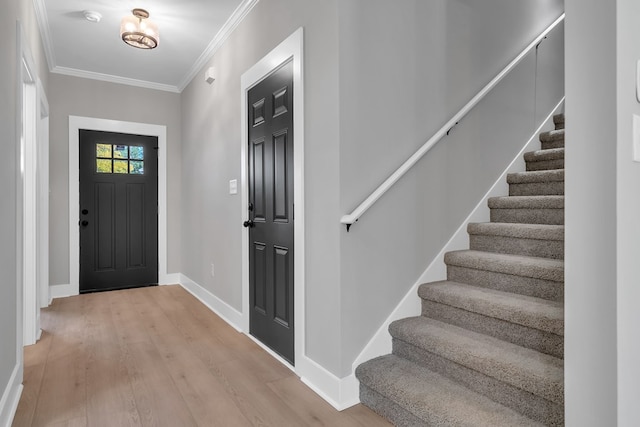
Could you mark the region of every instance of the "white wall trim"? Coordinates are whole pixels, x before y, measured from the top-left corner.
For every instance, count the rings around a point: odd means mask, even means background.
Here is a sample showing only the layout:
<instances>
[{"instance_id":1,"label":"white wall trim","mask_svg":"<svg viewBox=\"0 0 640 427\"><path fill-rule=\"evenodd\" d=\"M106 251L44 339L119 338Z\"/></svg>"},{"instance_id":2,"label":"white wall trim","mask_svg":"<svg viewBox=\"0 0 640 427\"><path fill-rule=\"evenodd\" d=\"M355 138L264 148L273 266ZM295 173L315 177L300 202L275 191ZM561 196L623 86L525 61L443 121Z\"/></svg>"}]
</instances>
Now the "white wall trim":
<instances>
[{"instance_id":1,"label":"white wall trim","mask_svg":"<svg viewBox=\"0 0 640 427\"><path fill-rule=\"evenodd\" d=\"M15 366L11 376L0 400L0 427L11 427L18 405L22 393L23 387L21 383L21 362Z\"/></svg>"},{"instance_id":2,"label":"white wall trim","mask_svg":"<svg viewBox=\"0 0 640 427\"><path fill-rule=\"evenodd\" d=\"M408 317L421 315L421 304L420 299L417 295L418 288L421 284L446 279L446 266L444 262L445 253L453 250L468 249L468 243L467 224L471 222L489 222L489 210L487 206L487 201L490 197L501 196L508 194L508 185L506 181L507 174L514 172L523 171L525 167L523 157L525 152L534 150L533 145L538 142L539 133L546 127L553 124L552 117L560 111L564 103L564 96L562 99L532 135L528 141L463 222L416 282L410 289L405 296L383 323L355 360L352 366L353 372L361 364L376 357L391 353L392 347L392 340L387 328L393 321Z\"/></svg>"},{"instance_id":3,"label":"white wall trim","mask_svg":"<svg viewBox=\"0 0 640 427\"><path fill-rule=\"evenodd\" d=\"M304 99L303 72L303 28L299 28L257 63L241 76L241 186L240 190L241 202L240 218L246 219L248 210L247 143L248 138L247 105L247 92L285 62L292 60L293 64L294 108L294 211L294 308L296 373L303 376L298 363L304 357L305 341L305 301L304 297L305 283L305 243L304 228L305 224L304 201ZM242 227L242 320L240 324L243 331L249 334L249 236L248 229ZM239 227L242 221L238 221Z\"/></svg>"},{"instance_id":4,"label":"white wall trim","mask_svg":"<svg viewBox=\"0 0 640 427\"><path fill-rule=\"evenodd\" d=\"M301 381L337 410L341 411L359 403L359 382L353 373L345 378L339 378L312 360L305 357L303 371L300 376Z\"/></svg>"},{"instance_id":5,"label":"white wall trim","mask_svg":"<svg viewBox=\"0 0 640 427\"><path fill-rule=\"evenodd\" d=\"M39 308L47 307L50 300L49 289L49 199L50 195L49 176L49 154L50 150L49 143L49 103L44 88L40 79L38 77L37 81L38 115L37 133L38 155L37 162L38 166L37 171L37 205L38 229L37 233L38 261L37 283L39 295Z\"/></svg>"},{"instance_id":6,"label":"white wall trim","mask_svg":"<svg viewBox=\"0 0 640 427\"><path fill-rule=\"evenodd\" d=\"M49 306L52 300L58 298L62 298L76 295L78 294L78 290L77 286L75 287L70 284L59 284L50 286L50 293Z\"/></svg>"},{"instance_id":7,"label":"white wall trim","mask_svg":"<svg viewBox=\"0 0 640 427\"><path fill-rule=\"evenodd\" d=\"M181 93L184 89L204 66L214 55L227 39L233 31L244 19L260 0L243 0L206 48L177 86L178 91Z\"/></svg>"},{"instance_id":8,"label":"white wall trim","mask_svg":"<svg viewBox=\"0 0 640 427\"><path fill-rule=\"evenodd\" d=\"M20 102L21 108L17 111L21 122L18 130L20 153L20 176L22 215L20 236L22 248L22 271L20 283L22 295L22 345L30 345L36 343L39 327L40 290L37 283L40 262L37 238L40 231L38 217L38 196L39 192L38 171L38 141L39 105L37 82L37 69L22 26L18 21L19 68Z\"/></svg>"},{"instance_id":9,"label":"white wall trim","mask_svg":"<svg viewBox=\"0 0 640 427\"><path fill-rule=\"evenodd\" d=\"M158 137L158 277L159 283L169 283L167 271L167 145L166 126L75 116L69 116L69 263L70 285L71 295L79 295L79 234L79 130L83 129L143 135Z\"/></svg>"},{"instance_id":10,"label":"white wall trim","mask_svg":"<svg viewBox=\"0 0 640 427\"><path fill-rule=\"evenodd\" d=\"M53 72L56 62L48 17L44 0L33 0L34 10L41 36L44 50L48 65L49 70Z\"/></svg>"},{"instance_id":11,"label":"white wall trim","mask_svg":"<svg viewBox=\"0 0 640 427\"><path fill-rule=\"evenodd\" d=\"M200 285L181 273L180 285L231 326L240 332L244 332L241 327L242 321L242 314L222 300Z\"/></svg>"},{"instance_id":12,"label":"white wall trim","mask_svg":"<svg viewBox=\"0 0 640 427\"><path fill-rule=\"evenodd\" d=\"M182 283L182 275L179 273L171 273L173 274L168 274L164 275L163 280L159 280L159 285L171 285L178 284Z\"/></svg>"},{"instance_id":13,"label":"white wall trim","mask_svg":"<svg viewBox=\"0 0 640 427\"><path fill-rule=\"evenodd\" d=\"M95 72L66 67L56 66L50 71L53 73L82 78L90 79L107 82L138 87L175 93L180 93L181 91L177 86L153 82L130 78Z\"/></svg>"}]
</instances>

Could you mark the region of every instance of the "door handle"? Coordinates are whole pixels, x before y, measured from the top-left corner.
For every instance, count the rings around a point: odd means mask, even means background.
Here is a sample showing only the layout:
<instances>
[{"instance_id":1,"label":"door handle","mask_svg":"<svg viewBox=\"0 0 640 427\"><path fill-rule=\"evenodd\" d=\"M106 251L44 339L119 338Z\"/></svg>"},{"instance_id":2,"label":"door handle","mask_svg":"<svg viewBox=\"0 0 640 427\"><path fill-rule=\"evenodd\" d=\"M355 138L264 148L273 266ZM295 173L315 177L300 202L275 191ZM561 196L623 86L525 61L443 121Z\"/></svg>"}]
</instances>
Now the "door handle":
<instances>
[{"instance_id":1,"label":"door handle","mask_svg":"<svg viewBox=\"0 0 640 427\"><path fill-rule=\"evenodd\" d=\"M83 220L81 223L82 226L85 227L90 223L86 220Z\"/></svg>"},{"instance_id":2,"label":"door handle","mask_svg":"<svg viewBox=\"0 0 640 427\"><path fill-rule=\"evenodd\" d=\"M248 220L243 222L243 225L245 228L248 227L250 228L255 227L255 224L253 220Z\"/></svg>"}]
</instances>

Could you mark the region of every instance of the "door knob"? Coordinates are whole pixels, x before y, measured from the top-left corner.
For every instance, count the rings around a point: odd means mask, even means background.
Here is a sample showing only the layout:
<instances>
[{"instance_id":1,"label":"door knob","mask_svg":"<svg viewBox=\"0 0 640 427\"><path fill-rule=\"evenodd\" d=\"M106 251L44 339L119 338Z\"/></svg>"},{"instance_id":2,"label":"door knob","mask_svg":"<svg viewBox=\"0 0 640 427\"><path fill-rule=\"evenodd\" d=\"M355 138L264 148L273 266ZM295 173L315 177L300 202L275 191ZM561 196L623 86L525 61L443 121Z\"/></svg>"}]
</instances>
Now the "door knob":
<instances>
[{"instance_id":1,"label":"door knob","mask_svg":"<svg viewBox=\"0 0 640 427\"><path fill-rule=\"evenodd\" d=\"M84 209L80 212L84 215L87 215L88 214L88 210L87 209Z\"/></svg>"},{"instance_id":2,"label":"door knob","mask_svg":"<svg viewBox=\"0 0 640 427\"><path fill-rule=\"evenodd\" d=\"M83 220L81 223L82 226L85 227L90 223L86 220Z\"/></svg>"},{"instance_id":3,"label":"door knob","mask_svg":"<svg viewBox=\"0 0 640 427\"><path fill-rule=\"evenodd\" d=\"M250 220L246 220L248 221L244 221L243 224L244 227L248 227L250 228L255 226L255 225L254 221Z\"/></svg>"}]
</instances>

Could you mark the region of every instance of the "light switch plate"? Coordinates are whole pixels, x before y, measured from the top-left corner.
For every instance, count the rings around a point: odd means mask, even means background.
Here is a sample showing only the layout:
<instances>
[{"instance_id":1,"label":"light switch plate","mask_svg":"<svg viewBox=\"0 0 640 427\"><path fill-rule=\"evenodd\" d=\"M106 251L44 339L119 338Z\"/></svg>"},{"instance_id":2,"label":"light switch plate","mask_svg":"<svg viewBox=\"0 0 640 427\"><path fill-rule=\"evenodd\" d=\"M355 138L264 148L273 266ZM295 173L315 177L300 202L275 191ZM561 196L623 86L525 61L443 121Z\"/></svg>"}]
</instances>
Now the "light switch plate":
<instances>
[{"instance_id":1,"label":"light switch plate","mask_svg":"<svg viewBox=\"0 0 640 427\"><path fill-rule=\"evenodd\" d=\"M640 162L640 116L635 114L633 116L633 160L636 162Z\"/></svg>"},{"instance_id":2,"label":"light switch plate","mask_svg":"<svg viewBox=\"0 0 640 427\"><path fill-rule=\"evenodd\" d=\"M237 180L235 179L229 181L229 194L237 194L238 190L237 189Z\"/></svg>"}]
</instances>

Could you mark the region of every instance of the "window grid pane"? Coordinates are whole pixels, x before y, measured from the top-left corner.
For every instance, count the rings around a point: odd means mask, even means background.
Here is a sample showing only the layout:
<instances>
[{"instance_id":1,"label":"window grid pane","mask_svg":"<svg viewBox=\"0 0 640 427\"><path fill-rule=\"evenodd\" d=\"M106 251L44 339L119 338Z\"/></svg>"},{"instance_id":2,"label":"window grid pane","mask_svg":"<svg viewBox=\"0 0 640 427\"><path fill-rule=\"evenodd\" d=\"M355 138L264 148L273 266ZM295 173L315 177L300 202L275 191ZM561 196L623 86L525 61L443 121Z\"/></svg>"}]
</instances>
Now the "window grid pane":
<instances>
[{"instance_id":1,"label":"window grid pane","mask_svg":"<svg viewBox=\"0 0 640 427\"><path fill-rule=\"evenodd\" d=\"M112 163L111 159L96 159L96 172L99 173L112 173Z\"/></svg>"},{"instance_id":2,"label":"window grid pane","mask_svg":"<svg viewBox=\"0 0 640 427\"><path fill-rule=\"evenodd\" d=\"M140 175L144 175L144 147L140 146L117 145L97 143L96 146L96 173L103 173L130 174Z\"/></svg>"},{"instance_id":3,"label":"window grid pane","mask_svg":"<svg viewBox=\"0 0 640 427\"><path fill-rule=\"evenodd\" d=\"M144 147L140 146L131 146L130 149L129 158L132 160L144 160Z\"/></svg>"},{"instance_id":4,"label":"window grid pane","mask_svg":"<svg viewBox=\"0 0 640 427\"><path fill-rule=\"evenodd\" d=\"M109 159L112 158L112 145L110 144L103 144L100 143L96 144L96 157L101 158L105 158Z\"/></svg>"}]
</instances>

